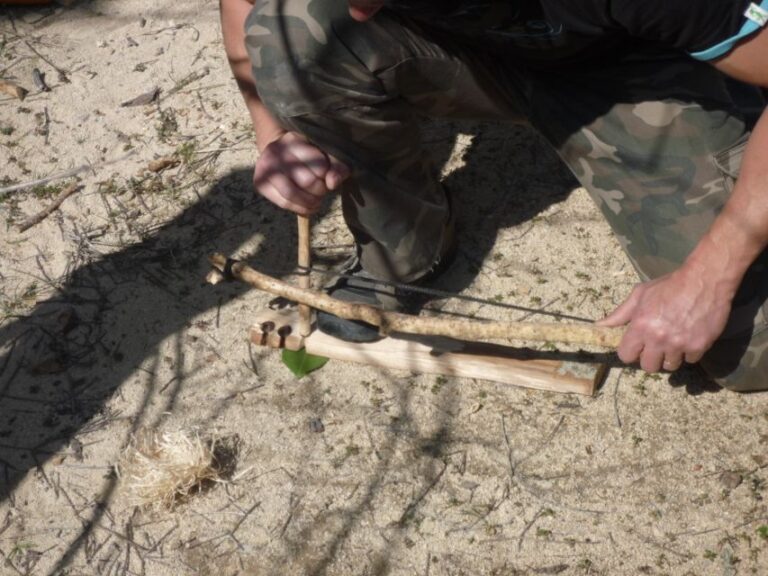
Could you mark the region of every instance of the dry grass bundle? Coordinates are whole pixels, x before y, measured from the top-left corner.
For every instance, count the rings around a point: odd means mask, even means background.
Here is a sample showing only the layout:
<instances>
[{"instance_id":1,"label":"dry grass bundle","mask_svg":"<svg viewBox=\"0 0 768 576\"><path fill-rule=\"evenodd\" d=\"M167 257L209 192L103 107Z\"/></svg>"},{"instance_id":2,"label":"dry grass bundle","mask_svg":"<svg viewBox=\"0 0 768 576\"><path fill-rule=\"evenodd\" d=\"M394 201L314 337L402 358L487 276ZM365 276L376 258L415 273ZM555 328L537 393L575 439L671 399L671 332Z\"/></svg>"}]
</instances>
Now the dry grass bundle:
<instances>
[{"instance_id":1,"label":"dry grass bundle","mask_svg":"<svg viewBox=\"0 0 768 576\"><path fill-rule=\"evenodd\" d=\"M235 456L236 449L217 450L217 438L204 438L195 430L179 430L165 432L143 431L137 434L122 456L118 471L131 504L153 508L166 507L170 508L215 482L223 481L232 463L222 462L217 457L217 452Z\"/></svg>"}]
</instances>

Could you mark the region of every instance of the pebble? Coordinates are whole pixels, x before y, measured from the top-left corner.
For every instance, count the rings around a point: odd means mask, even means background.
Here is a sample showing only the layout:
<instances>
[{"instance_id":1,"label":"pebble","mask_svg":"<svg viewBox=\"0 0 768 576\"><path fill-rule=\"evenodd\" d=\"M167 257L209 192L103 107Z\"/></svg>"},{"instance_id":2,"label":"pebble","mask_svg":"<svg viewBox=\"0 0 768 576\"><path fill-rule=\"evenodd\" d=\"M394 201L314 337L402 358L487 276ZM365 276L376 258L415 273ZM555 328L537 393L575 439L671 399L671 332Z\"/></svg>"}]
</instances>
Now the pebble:
<instances>
[{"instance_id":1,"label":"pebble","mask_svg":"<svg viewBox=\"0 0 768 576\"><path fill-rule=\"evenodd\" d=\"M720 481L727 489L732 490L738 487L743 481L741 474L735 472L729 471L725 471L720 476Z\"/></svg>"}]
</instances>

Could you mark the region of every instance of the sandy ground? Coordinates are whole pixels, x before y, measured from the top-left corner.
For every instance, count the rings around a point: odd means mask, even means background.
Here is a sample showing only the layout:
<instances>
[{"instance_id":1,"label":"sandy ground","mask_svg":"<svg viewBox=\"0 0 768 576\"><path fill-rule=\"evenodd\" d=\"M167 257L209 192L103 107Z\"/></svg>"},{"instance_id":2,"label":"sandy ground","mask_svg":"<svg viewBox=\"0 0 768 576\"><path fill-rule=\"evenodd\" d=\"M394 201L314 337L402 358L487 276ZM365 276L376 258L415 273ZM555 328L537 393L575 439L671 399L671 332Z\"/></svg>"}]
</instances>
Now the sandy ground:
<instances>
[{"instance_id":1,"label":"sandy ground","mask_svg":"<svg viewBox=\"0 0 768 576\"><path fill-rule=\"evenodd\" d=\"M247 118L223 56L215 1L188 0L160 3L124 0L83 2L70 7L0 11L0 75L31 90L24 102L0 95L0 188L78 169L79 190L46 220L20 234L17 225L40 210L74 178L0 196L0 307L0 574L93 575L419 574L703 575L768 574L767 450L768 396L730 394L706 384L692 371L661 377L615 366L595 398L539 392L480 381L387 371L336 362L297 381L275 354L248 347L246 336L250 320L270 298L237 284L205 285L206 255L216 250L247 259L256 268L286 277L295 262L295 220L254 197L249 183L254 151ZM591 202L537 136L524 128L484 124L430 123L424 135L459 199L462 249L443 287L485 297L595 318L619 303L635 281L633 271ZM136 431L193 428L238 442L234 472L223 482L169 511L133 509L114 471L121 453ZM336 203L329 203L315 222L313 242L319 257L350 244ZM477 316L519 318L519 312L466 303L464 310ZM151 160L173 155L182 163L156 174L145 170ZM159 99L150 105L121 107L121 103L159 87ZM43 71L50 92L34 87L32 69Z\"/></svg>"}]
</instances>

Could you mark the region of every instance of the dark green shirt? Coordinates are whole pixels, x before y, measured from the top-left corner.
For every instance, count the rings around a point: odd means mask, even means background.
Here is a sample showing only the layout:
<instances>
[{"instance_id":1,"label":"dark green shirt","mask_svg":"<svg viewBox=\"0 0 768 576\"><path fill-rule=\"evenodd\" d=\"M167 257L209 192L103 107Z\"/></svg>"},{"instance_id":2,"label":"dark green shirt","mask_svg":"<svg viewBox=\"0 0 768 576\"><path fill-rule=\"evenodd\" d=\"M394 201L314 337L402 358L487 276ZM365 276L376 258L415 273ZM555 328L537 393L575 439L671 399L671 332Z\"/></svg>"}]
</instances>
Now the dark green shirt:
<instances>
[{"instance_id":1,"label":"dark green shirt","mask_svg":"<svg viewBox=\"0 0 768 576\"><path fill-rule=\"evenodd\" d=\"M749 34L763 26L756 22L750 22L744 14L750 6L762 11L768 15L768 0L676 0L391 0L388 8L429 33L443 35L505 54L529 65L602 60L620 57L633 51L686 52L702 60L716 59L731 49L747 25Z\"/></svg>"}]
</instances>

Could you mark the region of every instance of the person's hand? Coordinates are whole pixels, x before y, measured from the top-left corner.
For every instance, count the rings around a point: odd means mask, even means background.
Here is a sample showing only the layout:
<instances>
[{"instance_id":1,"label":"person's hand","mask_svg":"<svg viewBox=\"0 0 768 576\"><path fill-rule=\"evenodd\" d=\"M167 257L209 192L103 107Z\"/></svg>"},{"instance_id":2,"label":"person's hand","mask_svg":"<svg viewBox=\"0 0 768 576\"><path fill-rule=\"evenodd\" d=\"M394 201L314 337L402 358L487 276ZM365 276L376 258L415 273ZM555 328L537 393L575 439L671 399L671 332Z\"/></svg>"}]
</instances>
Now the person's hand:
<instances>
[{"instance_id":1,"label":"person's hand","mask_svg":"<svg viewBox=\"0 0 768 576\"><path fill-rule=\"evenodd\" d=\"M324 196L339 186L350 174L349 168L338 160L320 150L298 134L291 132L286 132L267 145L263 150L255 166L253 183L256 191L276 205L301 215L308 215L318 210Z\"/></svg>"},{"instance_id":2,"label":"person's hand","mask_svg":"<svg viewBox=\"0 0 768 576\"><path fill-rule=\"evenodd\" d=\"M621 361L629 364L639 361L641 368L648 372L677 370L683 362L696 363L723 332L731 309L731 296L721 294L716 280L699 271L695 272L685 266L672 273L652 281L638 285L624 302L597 325L613 327L629 324L617 351Z\"/></svg>"}]
</instances>

